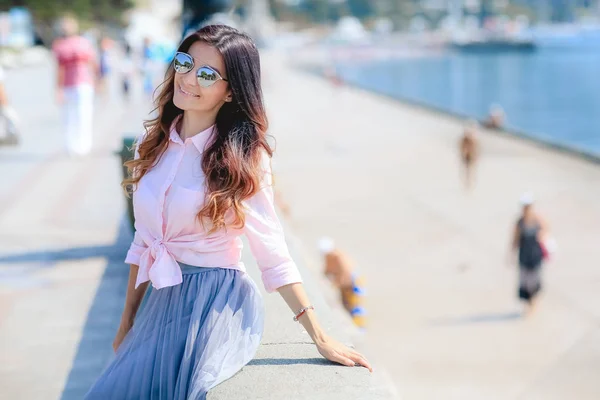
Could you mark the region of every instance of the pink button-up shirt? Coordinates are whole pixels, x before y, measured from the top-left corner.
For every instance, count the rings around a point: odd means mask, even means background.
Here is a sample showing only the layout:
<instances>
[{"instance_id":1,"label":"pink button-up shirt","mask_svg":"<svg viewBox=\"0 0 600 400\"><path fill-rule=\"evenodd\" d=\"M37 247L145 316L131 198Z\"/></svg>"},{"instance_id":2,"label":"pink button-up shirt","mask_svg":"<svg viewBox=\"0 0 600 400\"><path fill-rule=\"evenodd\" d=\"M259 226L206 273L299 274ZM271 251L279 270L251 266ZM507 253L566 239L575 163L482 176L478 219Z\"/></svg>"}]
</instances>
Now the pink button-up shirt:
<instances>
[{"instance_id":1,"label":"pink button-up shirt","mask_svg":"<svg viewBox=\"0 0 600 400\"><path fill-rule=\"evenodd\" d=\"M205 199L205 177L201 167L202 154L213 133L212 127L182 142L174 123L167 149L156 165L144 175L133 194L136 234L124 262L140 266L135 287L149 280L158 289L182 283L182 274L178 261L192 266L229 268L246 271L240 259L243 246L240 236L245 234L260 270L265 289L270 293L287 284L302 282L298 269L290 256L281 225L275 212L269 156L265 155L263 183L259 192L245 201L245 225L241 230L228 227L209 235L196 216Z\"/></svg>"}]
</instances>

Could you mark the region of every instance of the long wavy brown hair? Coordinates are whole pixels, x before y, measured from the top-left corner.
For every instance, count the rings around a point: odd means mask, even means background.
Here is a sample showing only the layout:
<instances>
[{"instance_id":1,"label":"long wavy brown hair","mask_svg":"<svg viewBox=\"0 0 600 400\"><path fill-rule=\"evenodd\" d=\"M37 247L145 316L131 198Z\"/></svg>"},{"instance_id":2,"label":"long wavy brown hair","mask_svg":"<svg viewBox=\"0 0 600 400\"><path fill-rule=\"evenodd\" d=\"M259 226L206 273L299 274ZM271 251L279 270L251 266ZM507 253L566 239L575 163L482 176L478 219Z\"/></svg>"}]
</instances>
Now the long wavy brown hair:
<instances>
[{"instance_id":1,"label":"long wavy brown hair","mask_svg":"<svg viewBox=\"0 0 600 400\"><path fill-rule=\"evenodd\" d=\"M210 222L209 234L230 225L236 228L243 228L245 221L242 201L258 192L265 171L262 161L265 153L271 158L273 152L267 141L268 124L262 95L260 61L257 47L249 36L231 27L223 25L211 25L202 28L183 40L177 51L187 52L194 42L201 41L217 49L223 57L226 73L232 94L232 101L224 103L217 114L214 141L209 144L202 157L201 166L206 177L205 204L196 215L202 223ZM129 171L129 177L121 183L128 192L135 190L142 177L158 162L168 146L170 129L173 123L184 112L173 104L175 71L170 67L165 75L165 81L159 86L155 102L158 113L157 117L144 123L146 133L136 146L138 157L125 163Z\"/></svg>"}]
</instances>

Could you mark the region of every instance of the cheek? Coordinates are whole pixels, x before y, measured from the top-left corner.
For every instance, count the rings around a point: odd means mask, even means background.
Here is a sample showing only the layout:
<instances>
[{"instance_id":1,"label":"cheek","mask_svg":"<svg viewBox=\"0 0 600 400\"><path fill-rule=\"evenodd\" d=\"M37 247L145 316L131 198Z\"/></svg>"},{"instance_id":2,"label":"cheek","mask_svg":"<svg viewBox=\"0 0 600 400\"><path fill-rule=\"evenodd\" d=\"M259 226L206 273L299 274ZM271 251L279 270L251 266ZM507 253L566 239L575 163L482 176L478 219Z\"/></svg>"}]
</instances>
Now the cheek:
<instances>
[{"instance_id":1,"label":"cheek","mask_svg":"<svg viewBox=\"0 0 600 400\"><path fill-rule=\"evenodd\" d=\"M177 88L181 81L183 77L182 75L176 73L174 76L174 89L177 90Z\"/></svg>"},{"instance_id":2,"label":"cheek","mask_svg":"<svg viewBox=\"0 0 600 400\"><path fill-rule=\"evenodd\" d=\"M178 94L178 89L180 82L180 80L179 75L176 75L174 80L173 83L174 96L177 97L179 93Z\"/></svg>"},{"instance_id":3,"label":"cheek","mask_svg":"<svg viewBox=\"0 0 600 400\"><path fill-rule=\"evenodd\" d=\"M179 93L178 88L178 83L175 79L174 86L173 102L178 108L183 109L187 109L187 99Z\"/></svg>"},{"instance_id":4,"label":"cheek","mask_svg":"<svg viewBox=\"0 0 600 400\"><path fill-rule=\"evenodd\" d=\"M217 104L221 102L225 99L226 95L222 89L215 87L209 87L211 88L204 89L202 95L202 97L212 104Z\"/></svg>"}]
</instances>

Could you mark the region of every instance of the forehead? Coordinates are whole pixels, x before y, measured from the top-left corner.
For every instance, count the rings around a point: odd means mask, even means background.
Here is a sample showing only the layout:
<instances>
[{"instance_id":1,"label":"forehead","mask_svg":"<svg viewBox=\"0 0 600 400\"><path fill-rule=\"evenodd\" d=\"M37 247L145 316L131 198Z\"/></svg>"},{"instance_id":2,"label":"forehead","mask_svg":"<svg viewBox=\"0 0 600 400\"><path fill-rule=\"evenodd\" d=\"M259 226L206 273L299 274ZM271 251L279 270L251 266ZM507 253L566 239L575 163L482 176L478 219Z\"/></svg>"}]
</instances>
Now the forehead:
<instances>
[{"instance_id":1,"label":"forehead","mask_svg":"<svg viewBox=\"0 0 600 400\"><path fill-rule=\"evenodd\" d=\"M217 49L203 42L198 41L193 43L188 52L194 59L197 66L202 65L207 65L212 67L216 69L221 73L225 73L225 67L223 59L221 55Z\"/></svg>"}]
</instances>

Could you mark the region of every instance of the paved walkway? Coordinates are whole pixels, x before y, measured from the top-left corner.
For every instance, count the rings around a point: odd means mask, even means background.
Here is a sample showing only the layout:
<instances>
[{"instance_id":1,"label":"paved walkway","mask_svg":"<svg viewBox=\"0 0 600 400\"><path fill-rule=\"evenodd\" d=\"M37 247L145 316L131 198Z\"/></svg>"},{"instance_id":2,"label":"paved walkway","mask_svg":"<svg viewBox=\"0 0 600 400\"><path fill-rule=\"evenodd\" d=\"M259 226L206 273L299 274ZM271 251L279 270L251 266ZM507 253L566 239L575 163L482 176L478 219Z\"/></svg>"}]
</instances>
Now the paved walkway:
<instances>
[{"instance_id":1,"label":"paved walkway","mask_svg":"<svg viewBox=\"0 0 600 400\"><path fill-rule=\"evenodd\" d=\"M390 373L404 399L503 399L600 399L600 289L600 246L600 166L508 137L487 133L482 136L482 155L475 191L466 194L460 180L457 146L462 124L456 119L353 88L335 90L319 78L285 67L281 56L266 56L266 90L273 134L277 137L276 171L278 187L291 210L290 225L303 244L311 266L319 271L315 244L321 235L331 235L356 261L367 278L369 322L368 340L375 354ZM538 312L530 319L522 319L516 297L516 269L506 262L512 226L519 213L518 198L527 189L535 193L540 211L549 219L560 250L545 272L545 290Z\"/></svg>"}]
</instances>

